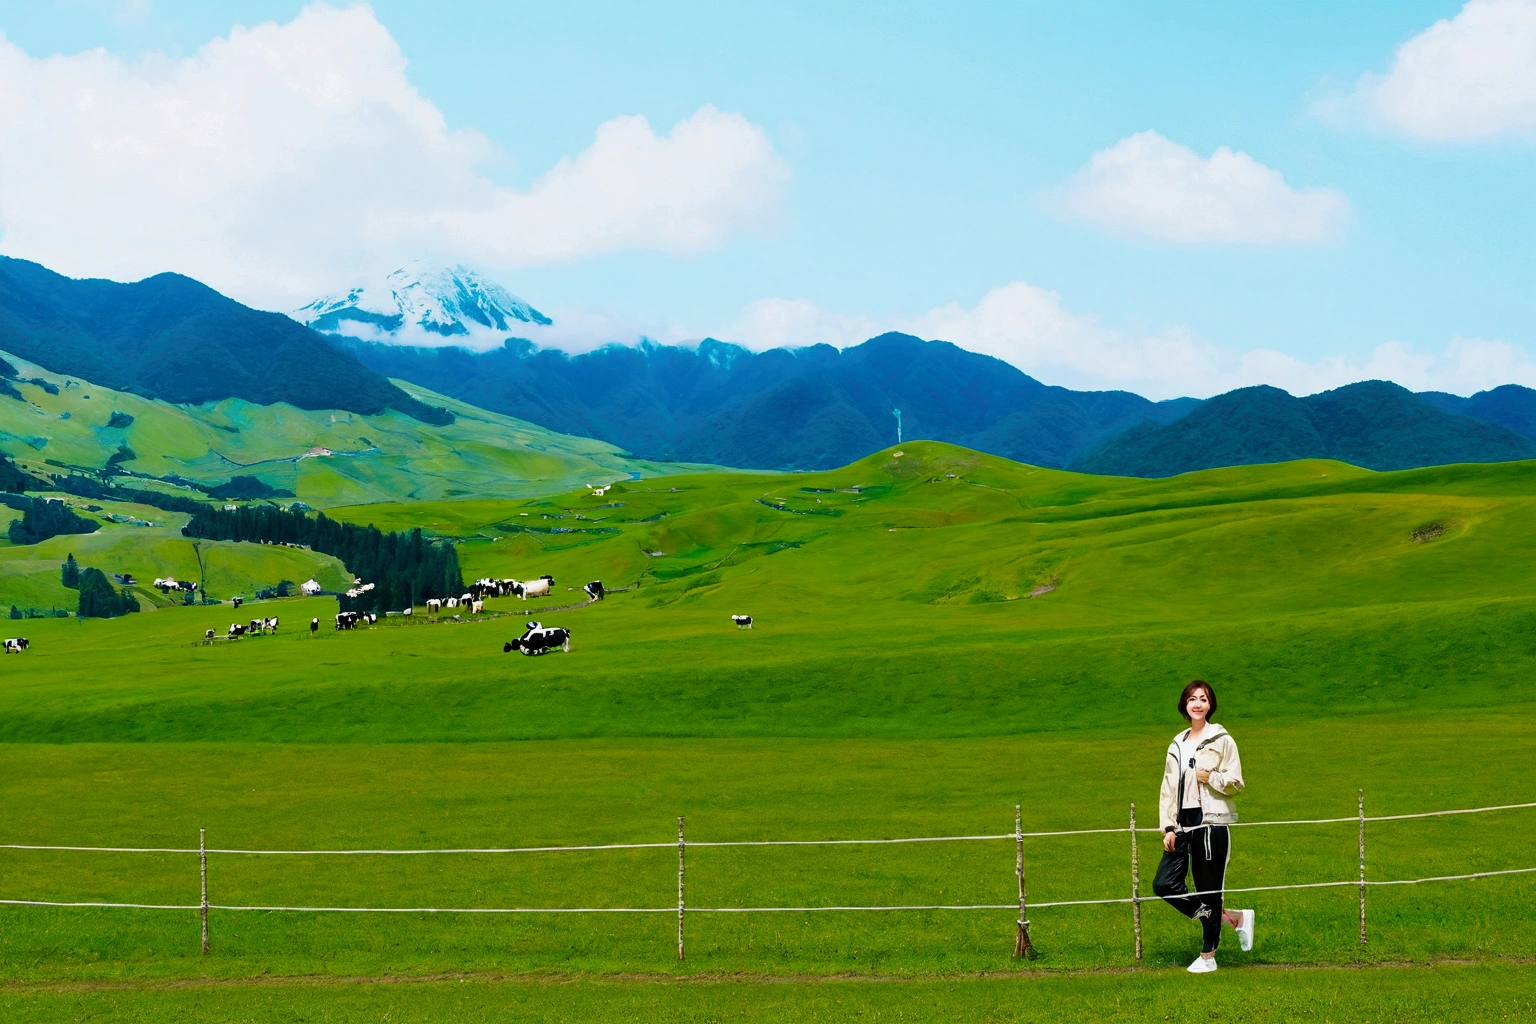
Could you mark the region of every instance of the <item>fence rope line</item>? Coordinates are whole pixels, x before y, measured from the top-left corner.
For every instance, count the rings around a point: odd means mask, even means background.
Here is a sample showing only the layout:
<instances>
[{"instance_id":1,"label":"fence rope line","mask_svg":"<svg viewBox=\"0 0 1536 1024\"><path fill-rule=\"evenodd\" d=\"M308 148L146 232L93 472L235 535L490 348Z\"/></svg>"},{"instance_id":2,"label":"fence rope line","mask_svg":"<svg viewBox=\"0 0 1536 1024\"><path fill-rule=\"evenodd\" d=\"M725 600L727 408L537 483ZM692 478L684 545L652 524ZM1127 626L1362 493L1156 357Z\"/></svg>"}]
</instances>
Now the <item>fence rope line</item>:
<instances>
[{"instance_id":1,"label":"fence rope line","mask_svg":"<svg viewBox=\"0 0 1536 1024\"><path fill-rule=\"evenodd\" d=\"M209 904L209 910L252 912L434 914L672 914L678 912L675 906L646 908L444 908L254 906ZM687 913L736 914L743 913L788 913L1017 910L1017 903L995 904L872 905L848 905L792 907L687 907ZM0 905L21 906L145 909L155 910L199 910L199 904L180 905L0 899ZM1407 879L1367 880L1367 886L1398 886L1530 874L1536 873L1536 866ZM1196 896L1288 890L1353 887L1359 884L1357 879L1195 891L1179 895ZM1155 901L1159 897L1117 898L1031 902L1030 909L1074 906L1119 905Z\"/></svg>"},{"instance_id":2,"label":"fence rope line","mask_svg":"<svg viewBox=\"0 0 1536 1024\"><path fill-rule=\"evenodd\" d=\"M200 910L200 904L182 905L173 905L91 901L85 902L75 902L32 900L0 899L0 905L15 906L23 906L101 908L115 908L161 910Z\"/></svg>"},{"instance_id":3,"label":"fence rope line","mask_svg":"<svg viewBox=\"0 0 1536 1024\"><path fill-rule=\"evenodd\" d=\"M674 848L675 842L480 848L304 850L278 850L207 848L209 854L256 856L404 856L427 855L485 855ZM873 839L701 841L689 841L688 846L721 847L875 845L952 842L1017 840L1019 833L1010 832L1001 834ZM197 854L203 852L195 848L116 847L62 845L0 844L0 849L43 851L166 854ZM1380 822L1536 808L1536 801L1514 804L1391 815L1367 816L1365 822ZM1246 827L1356 823L1361 820L1358 815L1336 818L1241 822L1232 823L1229 827ZM1126 833L1126 828L1083 829L1023 832L1021 837L1026 838ZM1160 834L1161 828L1137 828L1137 833Z\"/></svg>"}]
</instances>

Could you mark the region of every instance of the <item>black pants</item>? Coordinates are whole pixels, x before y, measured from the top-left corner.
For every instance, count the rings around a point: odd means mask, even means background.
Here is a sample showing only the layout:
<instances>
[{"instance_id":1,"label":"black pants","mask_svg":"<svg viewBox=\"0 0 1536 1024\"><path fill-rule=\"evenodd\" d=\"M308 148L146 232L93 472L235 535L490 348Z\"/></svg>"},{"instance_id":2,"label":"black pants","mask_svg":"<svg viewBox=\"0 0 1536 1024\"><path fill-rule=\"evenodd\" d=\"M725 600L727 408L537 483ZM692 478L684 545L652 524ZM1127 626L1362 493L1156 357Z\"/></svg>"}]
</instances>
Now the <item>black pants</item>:
<instances>
[{"instance_id":1,"label":"black pants","mask_svg":"<svg viewBox=\"0 0 1536 1024\"><path fill-rule=\"evenodd\" d=\"M1223 908L1221 892L1230 850L1229 828L1224 825L1209 825L1177 833L1173 850L1164 852L1153 883L1154 892L1181 913L1202 923L1203 930L1203 952L1214 952L1219 945ZM1194 892L1206 894L1194 897L1185 882L1186 873L1193 873Z\"/></svg>"}]
</instances>

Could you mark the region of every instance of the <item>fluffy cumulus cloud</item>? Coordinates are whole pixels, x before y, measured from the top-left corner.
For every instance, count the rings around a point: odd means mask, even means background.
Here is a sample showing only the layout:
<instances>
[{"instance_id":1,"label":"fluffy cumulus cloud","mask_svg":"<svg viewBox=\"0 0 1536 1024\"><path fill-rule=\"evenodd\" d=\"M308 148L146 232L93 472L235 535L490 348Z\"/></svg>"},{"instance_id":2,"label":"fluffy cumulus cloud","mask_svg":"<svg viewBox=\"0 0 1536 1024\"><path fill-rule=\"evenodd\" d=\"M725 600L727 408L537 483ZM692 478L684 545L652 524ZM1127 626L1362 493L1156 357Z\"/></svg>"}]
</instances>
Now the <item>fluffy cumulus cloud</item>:
<instances>
[{"instance_id":1,"label":"fluffy cumulus cloud","mask_svg":"<svg viewBox=\"0 0 1536 1024\"><path fill-rule=\"evenodd\" d=\"M130 61L101 50L36 60L0 36L0 250L73 274L132 279L168 269L186 272L248 301L289 309L350 277L362 265L439 251L467 261L512 268L635 248L690 255L721 245L735 232L772 223L789 171L763 130L739 115L706 106L662 133L641 117L622 116L600 125L589 148L556 164L525 189L504 188L484 172L504 155L473 129L456 128L411 84L399 46L369 8L312 6L287 23L236 29L183 60L157 55Z\"/></svg>"},{"instance_id":2,"label":"fluffy cumulus cloud","mask_svg":"<svg viewBox=\"0 0 1536 1024\"><path fill-rule=\"evenodd\" d=\"M1368 379L1390 379L1413 390L1442 390L1464 395L1510 382L1536 387L1536 365L1522 349L1498 340L1454 339L1442 353L1423 352L1399 342L1383 343L1364 359L1337 356L1309 362L1272 349L1239 350L1208 343L1177 327L1151 333L1122 330L1105 325L1095 315L1070 311L1057 293L1020 281L988 291L973 307L951 302L914 317L879 319L833 313L808 300L760 299L721 336L757 349L823 342L846 348L888 329L955 343L963 348L1000 358L1046 383L1082 389L1126 389L1156 400L1181 396L1206 397L1239 387L1268 383L1301 396Z\"/></svg>"},{"instance_id":3,"label":"fluffy cumulus cloud","mask_svg":"<svg viewBox=\"0 0 1536 1024\"><path fill-rule=\"evenodd\" d=\"M1337 236L1347 222L1351 207L1342 193L1332 188L1293 189L1279 172L1243 153L1221 146L1208 159L1152 130L1128 137L1096 153L1069 184L1061 201L1061 212L1069 218L1117 235L1178 243L1238 243L1263 244L1324 241Z\"/></svg>"},{"instance_id":4,"label":"fluffy cumulus cloud","mask_svg":"<svg viewBox=\"0 0 1536 1024\"><path fill-rule=\"evenodd\" d=\"M1468 141L1513 136L1536 138L1536 0L1470 0L1454 18L1442 20L1402 44L1388 73L1363 76L1346 106L1358 107L1369 117L1410 136L1436 141Z\"/></svg>"}]
</instances>

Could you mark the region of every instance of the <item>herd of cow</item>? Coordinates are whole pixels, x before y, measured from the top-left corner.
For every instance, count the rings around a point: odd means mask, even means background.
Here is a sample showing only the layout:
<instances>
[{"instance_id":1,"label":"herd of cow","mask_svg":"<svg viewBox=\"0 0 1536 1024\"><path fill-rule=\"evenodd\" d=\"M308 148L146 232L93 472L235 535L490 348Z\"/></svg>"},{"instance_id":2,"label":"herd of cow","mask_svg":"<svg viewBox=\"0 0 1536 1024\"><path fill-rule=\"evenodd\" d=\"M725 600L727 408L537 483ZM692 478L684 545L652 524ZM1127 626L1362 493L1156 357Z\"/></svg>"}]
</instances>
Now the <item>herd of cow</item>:
<instances>
[{"instance_id":1,"label":"herd of cow","mask_svg":"<svg viewBox=\"0 0 1536 1024\"><path fill-rule=\"evenodd\" d=\"M259 635L277 632L279 621L277 615L267 618L250 619L248 624L233 623L228 627L227 637L232 640L248 635ZM205 640L212 640L216 638L216 630L209 628L205 633Z\"/></svg>"},{"instance_id":2,"label":"herd of cow","mask_svg":"<svg viewBox=\"0 0 1536 1024\"><path fill-rule=\"evenodd\" d=\"M465 608L472 614L482 614L486 597L515 596L526 599L549 595L555 582L552 576L545 575L531 581L485 579L477 579L468 591L459 597L427 600L425 609L428 616L438 616L444 609ZM525 655L539 655L556 648L566 652L570 650L570 631L562 627L546 627L535 621L529 621L523 635L504 644L503 653L518 651ZM277 632L279 618L274 617L253 619L247 624L231 623L227 635L228 639ZM336 631L353 630L360 625L375 625L379 615L369 612L346 611L335 614ZM581 587L591 602L603 600L605 592L601 581L592 581ZM27 639L5 640L5 653L19 652L28 646ZM754 621L750 615L732 615L731 619L738 629L751 629ZM310 635L316 634L321 626L317 616L310 621ZM406 607L401 614L409 619L415 612L414 607ZM216 639L216 631L208 628L204 639Z\"/></svg>"}]
</instances>

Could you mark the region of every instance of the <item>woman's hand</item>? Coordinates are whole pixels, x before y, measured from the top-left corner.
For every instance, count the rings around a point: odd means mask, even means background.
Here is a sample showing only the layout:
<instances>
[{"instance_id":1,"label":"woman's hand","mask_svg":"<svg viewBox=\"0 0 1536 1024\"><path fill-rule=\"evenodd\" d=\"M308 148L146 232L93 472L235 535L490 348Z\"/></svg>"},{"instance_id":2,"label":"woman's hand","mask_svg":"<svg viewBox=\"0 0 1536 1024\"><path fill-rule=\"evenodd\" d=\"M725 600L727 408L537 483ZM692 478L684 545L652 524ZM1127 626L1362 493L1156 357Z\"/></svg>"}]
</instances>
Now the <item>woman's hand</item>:
<instances>
[{"instance_id":1,"label":"woman's hand","mask_svg":"<svg viewBox=\"0 0 1536 1024\"><path fill-rule=\"evenodd\" d=\"M1206 784L1209 782L1212 772L1208 769L1198 769L1196 773L1197 781L1202 784Z\"/></svg>"},{"instance_id":2,"label":"woman's hand","mask_svg":"<svg viewBox=\"0 0 1536 1024\"><path fill-rule=\"evenodd\" d=\"M1165 832L1163 835L1163 844L1165 851L1170 852L1174 851L1176 843L1176 834L1173 832Z\"/></svg>"}]
</instances>

